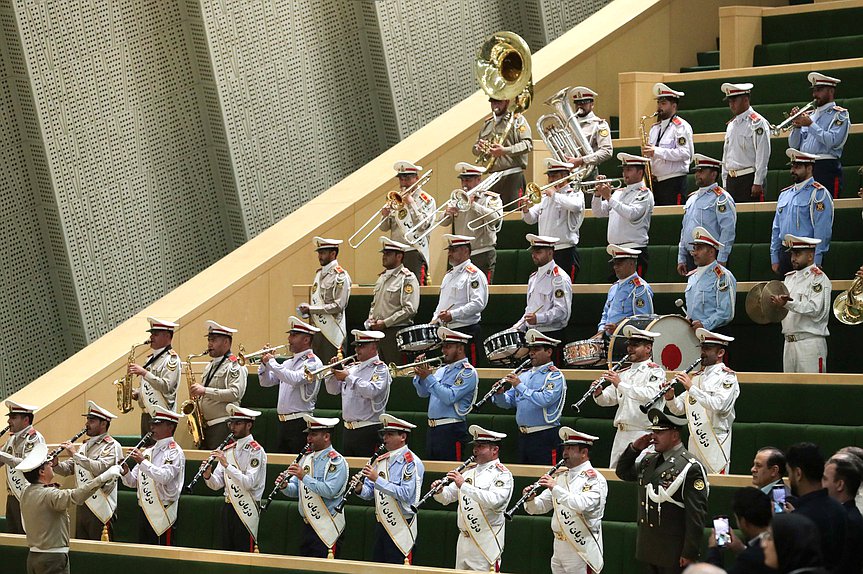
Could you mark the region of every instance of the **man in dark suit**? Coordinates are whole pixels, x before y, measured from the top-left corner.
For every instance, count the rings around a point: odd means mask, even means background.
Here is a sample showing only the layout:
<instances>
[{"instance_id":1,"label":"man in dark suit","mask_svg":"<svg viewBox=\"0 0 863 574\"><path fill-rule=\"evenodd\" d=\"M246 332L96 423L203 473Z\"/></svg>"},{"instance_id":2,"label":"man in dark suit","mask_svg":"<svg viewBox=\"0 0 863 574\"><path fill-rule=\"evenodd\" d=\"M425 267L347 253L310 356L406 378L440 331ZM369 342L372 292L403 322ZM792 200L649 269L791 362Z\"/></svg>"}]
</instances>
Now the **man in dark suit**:
<instances>
[{"instance_id":1,"label":"man in dark suit","mask_svg":"<svg viewBox=\"0 0 863 574\"><path fill-rule=\"evenodd\" d=\"M684 567L698 560L707 510L708 488L706 472L694 456L684 448L680 438L680 429L687 424L686 418L665 413L658 409L651 409L648 413L651 434L641 436L627 446L617 463L616 474L620 479L638 483L639 502L636 549L636 558L647 566L647 571L653 574L679 574ZM651 443L657 452L648 454L638 463L637 458Z\"/></svg>"},{"instance_id":2,"label":"man in dark suit","mask_svg":"<svg viewBox=\"0 0 863 574\"><path fill-rule=\"evenodd\" d=\"M731 542L723 547L716 546L715 531L709 541L709 548L706 561L717 566L722 566L724 561L724 550L728 549L736 555L734 563L728 571L729 574L768 574L774 571L764 565L764 554L761 544L761 538L768 529L772 518L770 497L759 489L752 487L738 489L734 494L732 500L732 507L739 529L743 532L746 543L732 534Z\"/></svg>"},{"instance_id":3,"label":"man in dark suit","mask_svg":"<svg viewBox=\"0 0 863 574\"><path fill-rule=\"evenodd\" d=\"M855 504L855 500L863 474L863 467L858 459L852 454L839 452L833 455L825 465L822 480L822 486L826 488L831 498L839 502L846 509L848 520L846 538L845 558L840 572L860 574L863 568L863 517Z\"/></svg>"}]
</instances>

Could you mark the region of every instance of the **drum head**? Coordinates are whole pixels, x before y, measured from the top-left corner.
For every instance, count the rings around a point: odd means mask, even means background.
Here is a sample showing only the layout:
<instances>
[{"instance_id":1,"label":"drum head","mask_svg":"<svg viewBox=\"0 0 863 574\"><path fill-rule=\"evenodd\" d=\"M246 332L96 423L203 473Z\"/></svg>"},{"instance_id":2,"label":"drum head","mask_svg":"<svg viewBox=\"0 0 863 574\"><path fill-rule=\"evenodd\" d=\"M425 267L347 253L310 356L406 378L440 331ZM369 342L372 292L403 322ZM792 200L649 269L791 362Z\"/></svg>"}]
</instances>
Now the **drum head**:
<instances>
[{"instance_id":1,"label":"drum head","mask_svg":"<svg viewBox=\"0 0 863 574\"><path fill-rule=\"evenodd\" d=\"M641 315L628 318L619 323L609 341L609 354L608 359L611 363L623 358L626 353L626 339L622 334L624 325L632 325L640 329L662 333L660 337L653 344L653 360L661 365L667 370L679 370L687 367L700 358L700 349L698 340L689 322L683 317L679 315L652 316Z\"/></svg>"}]
</instances>

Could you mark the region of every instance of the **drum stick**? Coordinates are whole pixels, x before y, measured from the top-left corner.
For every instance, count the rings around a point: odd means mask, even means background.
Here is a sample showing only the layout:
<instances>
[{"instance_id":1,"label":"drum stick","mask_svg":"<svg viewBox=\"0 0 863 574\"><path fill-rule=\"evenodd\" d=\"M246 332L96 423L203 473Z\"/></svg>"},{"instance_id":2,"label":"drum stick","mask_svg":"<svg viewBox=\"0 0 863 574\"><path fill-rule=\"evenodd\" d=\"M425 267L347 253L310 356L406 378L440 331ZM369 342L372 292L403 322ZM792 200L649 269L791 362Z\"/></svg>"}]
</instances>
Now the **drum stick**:
<instances>
[{"instance_id":1,"label":"drum stick","mask_svg":"<svg viewBox=\"0 0 863 574\"><path fill-rule=\"evenodd\" d=\"M526 319L524 315L512 328L512 329L517 330L526 323ZM534 315L543 309L544 305L541 305L535 309L532 313Z\"/></svg>"},{"instance_id":2,"label":"drum stick","mask_svg":"<svg viewBox=\"0 0 863 574\"><path fill-rule=\"evenodd\" d=\"M437 317L436 316L430 324L438 324L442 322L440 318L440 312ZM450 311L454 306L456 304L454 303L442 311L441 312L441 313Z\"/></svg>"},{"instance_id":3,"label":"drum stick","mask_svg":"<svg viewBox=\"0 0 863 574\"><path fill-rule=\"evenodd\" d=\"M685 319L689 319L689 315L687 310L685 307L684 301L679 298L675 300L674 304L683 311Z\"/></svg>"}]
</instances>

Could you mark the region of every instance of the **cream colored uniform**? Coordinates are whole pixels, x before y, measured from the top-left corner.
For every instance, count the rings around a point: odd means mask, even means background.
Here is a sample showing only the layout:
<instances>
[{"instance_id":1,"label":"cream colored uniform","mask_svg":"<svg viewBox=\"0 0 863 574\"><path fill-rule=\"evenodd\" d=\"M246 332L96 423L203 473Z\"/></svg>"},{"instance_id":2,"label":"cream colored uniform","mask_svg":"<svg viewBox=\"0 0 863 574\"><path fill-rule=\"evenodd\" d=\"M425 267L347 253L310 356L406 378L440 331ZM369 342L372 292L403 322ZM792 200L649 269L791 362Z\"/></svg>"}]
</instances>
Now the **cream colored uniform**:
<instances>
[{"instance_id":1,"label":"cream colored uniform","mask_svg":"<svg viewBox=\"0 0 863 574\"><path fill-rule=\"evenodd\" d=\"M201 409L207 428L223 423L229 418L227 411L227 404L239 405L246 391L248 371L245 366L240 366L235 356L231 355L226 358L220 357L212 359L203 372L200 384L205 386L205 394L199 399L198 404Z\"/></svg>"},{"instance_id":2,"label":"cream colored uniform","mask_svg":"<svg viewBox=\"0 0 863 574\"><path fill-rule=\"evenodd\" d=\"M151 357L158 357L150 364L144 364L148 374L141 377L138 392L138 403L143 412L151 414L155 406L161 406L171 411L176 411L176 395L178 386L181 379L182 362L173 348L162 354L163 349L155 349Z\"/></svg>"},{"instance_id":3,"label":"cream colored uniform","mask_svg":"<svg viewBox=\"0 0 863 574\"><path fill-rule=\"evenodd\" d=\"M639 407L655 397L666 380L665 372L662 366L649 361L633 363L628 369L619 371L620 383L616 388L610 384L594 399L597 405L605 407L619 406L613 422L617 430L612 448L609 467L614 469L619 458L631 441L648 432L651 423Z\"/></svg>"},{"instance_id":4,"label":"cream colored uniform","mask_svg":"<svg viewBox=\"0 0 863 574\"><path fill-rule=\"evenodd\" d=\"M499 194L491 191L482 192L470 203L470 207L464 213L460 212L456 216L445 215L443 226L452 223L452 233L456 235L471 236L475 238L471 243L471 257L495 249L498 232L502 226L503 220L487 225L475 230L468 229L467 224L471 220L485 216L481 223L487 222L493 219L493 214L499 217L502 213L502 202Z\"/></svg>"},{"instance_id":5,"label":"cream colored uniform","mask_svg":"<svg viewBox=\"0 0 863 574\"><path fill-rule=\"evenodd\" d=\"M585 116L578 118L582 131L591 147L593 151L582 157L585 163L597 167L602 163L611 158L613 153L613 147L609 124L605 119L597 117L592 111Z\"/></svg>"},{"instance_id":6,"label":"cream colored uniform","mask_svg":"<svg viewBox=\"0 0 863 574\"><path fill-rule=\"evenodd\" d=\"M517 113L511 129L502 143L506 153L502 156L495 159L492 172L505 171L512 169L519 171L527 168L529 153L533 149L530 126L525 117ZM487 118L476 140L496 141L505 128L510 118L510 113L508 112L498 117L492 115ZM480 155L481 150L474 143L473 150L474 155Z\"/></svg>"},{"instance_id":7,"label":"cream colored uniform","mask_svg":"<svg viewBox=\"0 0 863 574\"><path fill-rule=\"evenodd\" d=\"M382 271L375 284L373 300L368 318L363 327L368 329L371 322L375 320L382 320L387 328L409 326L417 312L420 299L419 284L415 275L402 264L394 269Z\"/></svg>"},{"instance_id":8,"label":"cream colored uniform","mask_svg":"<svg viewBox=\"0 0 863 574\"><path fill-rule=\"evenodd\" d=\"M0 451L0 467L7 464L8 468L0 470L5 475L6 489L7 494L6 505L7 532L15 534L24 534L24 529L21 520L21 514L18 496L27 486L28 482L20 471L13 470L33 448L37 444L45 444L44 437L30 424L29 426L10 436L4 446Z\"/></svg>"},{"instance_id":9,"label":"cream colored uniform","mask_svg":"<svg viewBox=\"0 0 863 574\"><path fill-rule=\"evenodd\" d=\"M525 510L530 514L544 514L554 510L552 499L560 505L564 506L581 515L602 550L602 528L601 521L606 503L608 488L606 478L593 468L589 460L556 477L557 485L551 490L546 489L525 504ZM587 565L562 532L562 526L554 513L550 524L555 536L553 547L554 551L551 561L551 574L585 574Z\"/></svg>"},{"instance_id":10,"label":"cream colored uniform","mask_svg":"<svg viewBox=\"0 0 863 574\"><path fill-rule=\"evenodd\" d=\"M734 408L735 402L740 393L737 374L723 363L717 363L706 368L692 377L693 384L689 391L685 391L666 403L667 409L675 415L686 415L685 402L695 401L703 406L708 415L710 424L729 463L724 467L724 474L730 471L732 425L736 417ZM699 451L691 432L687 450L698 458Z\"/></svg>"},{"instance_id":11,"label":"cream colored uniform","mask_svg":"<svg viewBox=\"0 0 863 574\"><path fill-rule=\"evenodd\" d=\"M309 303L309 312L312 316L311 323L323 330L318 336L325 336L325 328L316 321L315 315L329 315L338 326L342 340L346 335L346 323L344 314L349 300L351 289L351 279L348 273L335 260L318 269L314 278L311 289L313 295L318 291L318 295L323 302L322 306ZM329 340L334 347L339 346L334 342Z\"/></svg>"},{"instance_id":12,"label":"cream colored uniform","mask_svg":"<svg viewBox=\"0 0 863 574\"><path fill-rule=\"evenodd\" d=\"M421 235L433 222L431 215L437 209L435 199L420 187L411 195L412 203L406 203L399 209L391 211L388 217L384 218L381 227L381 231L391 231L391 240L411 246L406 252L417 251L421 254L427 265L430 265L429 240L428 236L411 245L415 235ZM418 221L427 221L423 225L417 228L414 233L407 234L407 231L417 225Z\"/></svg>"},{"instance_id":13,"label":"cream colored uniform","mask_svg":"<svg viewBox=\"0 0 863 574\"><path fill-rule=\"evenodd\" d=\"M497 459L475 466L461 473L466 479L460 489L455 483L451 483L433 497L444 506L459 501L461 497L469 497L479 506L488 523L495 532L499 547L480 550L468 531L471 526L462 511L457 512L457 524L461 534L457 543L455 568L488 572L492 566L485 556L497 556L503 549L505 536L505 524L504 513L511 499L513 488L513 478L511 472ZM499 559L497 565L499 570Z\"/></svg>"},{"instance_id":14,"label":"cream colored uniform","mask_svg":"<svg viewBox=\"0 0 863 574\"><path fill-rule=\"evenodd\" d=\"M831 309L831 296L832 284L828 277L816 266L812 265L802 270L789 272L784 279L784 284L788 289L791 300L784 305L789 312L782 322L782 331L786 341L784 346L783 365L785 372L798 372L821 373L826 372L827 345L826 338L829 334L828 320Z\"/></svg>"},{"instance_id":15,"label":"cream colored uniform","mask_svg":"<svg viewBox=\"0 0 863 574\"><path fill-rule=\"evenodd\" d=\"M183 449L175 442L174 437L167 437L156 442L154 446L143 450L144 460L121 477L123 484L131 488L137 488L139 479L142 474L152 479L158 499L166 507L176 503L179 499L184 483L185 464L186 460ZM141 504L139 495L139 505Z\"/></svg>"}]
</instances>

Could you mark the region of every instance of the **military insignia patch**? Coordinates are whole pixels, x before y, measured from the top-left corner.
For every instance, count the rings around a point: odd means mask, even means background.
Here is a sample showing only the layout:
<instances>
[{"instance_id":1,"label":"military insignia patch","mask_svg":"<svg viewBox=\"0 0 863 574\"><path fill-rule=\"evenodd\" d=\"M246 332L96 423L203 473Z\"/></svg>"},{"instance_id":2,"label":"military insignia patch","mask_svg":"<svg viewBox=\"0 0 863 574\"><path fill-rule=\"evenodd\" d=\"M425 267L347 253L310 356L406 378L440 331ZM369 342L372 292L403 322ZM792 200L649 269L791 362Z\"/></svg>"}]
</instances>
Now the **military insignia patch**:
<instances>
[{"instance_id":1,"label":"military insignia patch","mask_svg":"<svg viewBox=\"0 0 863 574\"><path fill-rule=\"evenodd\" d=\"M651 382L654 381L658 380L659 377L655 375L651 375L650 380Z\"/></svg>"},{"instance_id":2,"label":"military insignia patch","mask_svg":"<svg viewBox=\"0 0 863 574\"><path fill-rule=\"evenodd\" d=\"M645 306L645 302L644 299L640 298L637 298L635 302L635 306L640 308Z\"/></svg>"},{"instance_id":3,"label":"military insignia patch","mask_svg":"<svg viewBox=\"0 0 863 574\"><path fill-rule=\"evenodd\" d=\"M609 134L609 130L604 128L603 128L599 130L598 133L600 137L607 137Z\"/></svg>"},{"instance_id":4,"label":"military insignia patch","mask_svg":"<svg viewBox=\"0 0 863 574\"><path fill-rule=\"evenodd\" d=\"M169 360L166 366L169 371L173 371L177 369L178 361L172 359L170 360Z\"/></svg>"},{"instance_id":5,"label":"military insignia patch","mask_svg":"<svg viewBox=\"0 0 863 574\"><path fill-rule=\"evenodd\" d=\"M406 294L412 294L414 289L413 290L413 286L411 284L407 284L404 286L404 290Z\"/></svg>"},{"instance_id":6,"label":"military insignia patch","mask_svg":"<svg viewBox=\"0 0 863 574\"><path fill-rule=\"evenodd\" d=\"M454 382L454 386L461 386L463 383L464 382L462 378L461 377L457 377Z\"/></svg>"},{"instance_id":7,"label":"military insignia patch","mask_svg":"<svg viewBox=\"0 0 863 574\"><path fill-rule=\"evenodd\" d=\"M318 286L317 283L313 283L310 290L313 295L317 290Z\"/></svg>"},{"instance_id":8,"label":"military insignia patch","mask_svg":"<svg viewBox=\"0 0 863 574\"><path fill-rule=\"evenodd\" d=\"M474 289L478 288L479 284L479 280L475 280L471 282L471 288L475 288Z\"/></svg>"},{"instance_id":9,"label":"military insignia patch","mask_svg":"<svg viewBox=\"0 0 863 574\"><path fill-rule=\"evenodd\" d=\"M380 378L378 374L373 374L370 380L373 382L379 381L380 379Z\"/></svg>"},{"instance_id":10,"label":"military insignia patch","mask_svg":"<svg viewBox=\"0 0 863 574\"><path fill-rule=\"evenodd\" d=\"M582 489L582 492L588 492L591 490L592 486L591 484L585 484Z\"/></svg>"},{"instance_id":11,"label":"military insignia patch","mask_svg":"<svg viewBox=\"0 0 863 574\"><path fill-rule=\"evenodd\" d=\"M253 458L252 460L251 458L250 464L252 468L257 468L260 464L260 460L255 458Z\"/></svg>"},{"instance_id":12,"label":"military insignia patch","mask_svg":"<svg viewBox=\"0 0 863 574\"><path fill-rule=\"evenodd\" d=\"M840 126L843 124L843 120L837 118L834 123L836 126Z\"/></svg>"},{"instance_id":13,"label":"military insignia patch","mask_svg":"<svg viewBox=\"0 0 863 574\"><path fill-rule=\"evenodd\" d=\"M760 127L755 130L756 134L760 136L761 135L764 133L764 129L761 127Z\"/></svg>"},{"instance_id":14,"label":"military insignia patch","mask_svg":"<svg viewBox=\"0 0 863 574\"><path fill-rule=\"evenodd\" d=\"M398 219L405 219L407 216L407 210L408 209L404 208L399 210L397 215Z\"/></svg>"},{"instance_id":15,"label":"military insignia patch","mask_svg":"<svg viewBox=\"0 0 863 574\"><path fill-rule=\"evenodd\" d=\"M682 146L686 144L686 138L681 136L681 137L678 138L678 145Z\"/></svg>"},{"instance_id":16,"label":"military insignia patch","mask_svg":"<svg viewBox=\"0 0 863 574\"><path fill-rule=\"evenodd\" d=\"M330 473L335 472L337 469L337 465L332 463L328 466L328 468L327 472Z\"/></svg>"},{"instance_id":17,"label":"military insignia patch","mask_svg":"<svg viewBox=\"0 0 863 574\"><path fill-rule=\"evenodd\" d=\"M825 207L824 202L816 202L815 205L815 210L818 211L824 211Z\"/></svg>"},{"instance_id":18,"label":"military insignia patch","mask_svg":"<svg viewBox=\"0 0 863 574\"><path fill-rule=\"evenodd\" d=\"M733 383L729 382L724 382L723 384L723 388L728 389L730 389L733 385Z\"/></svg>"},{"instance_id":19,"label":"military insignia patch","mask_svg":"<svg viewBox=\"0 0 863 574\"><path fill-rule=\"evenodd\" d=\"M496 487L502 487L504 486L504 482L501 480L496 480L494 484L495 484Z\"/></svg>"},{"instance_id":20,"label":"military insignia patch","mask_svg":"<svg viewBox=\"0 0 863 574\"><path fill-rule=\"evenodd\" d=\"M689 395L688 397L688 401L690 405L695 405L697 401L696 400L693 396Z\"/></svg>"},{"instance_id":21,"label":"military insignia patch","mask_svg":"<svg viewBox=\"0 0 863 574\"><path fill-rule=\"evenodd\" d=\"M555 297L560 298L562 298L564 295L564 291L561 289L557 289L555 292Z\"/></svg>"},{"instance_id":22,"label":"military insignia patch","mask_svg":"<svg viewBox=\"0 0 863 574\"><path fill-rule=\"evenodd\" d=\"M380 471L379 473L379 477L382 478L386 479L386 475L385 471Z\"/></svg>"},{"instance_id":23,"label":"military insignia patch","mask_svg":"<svg viewBox=\"0 0 863 574\"><path fill-rule=\"evenodd\" d=\"M151 460L151 455L149 452L145 454L143 458L148 461Z\"/></svg>"},{"instance_id":24,"label":"military insignia patch","mask_svg":"<svg viewBox=\"0 0 863 574\"><path fill-rule=\"evenodd\" d=\"M696 479L693 484L694 489L699 491L704 490L705 486L705 484L704 480L700 479Z\"/></svg>"},{"instance_id":25,"label":"military insignia patch","mask_svg":"<svg viewBox=\"0 0 863 574\"><path fill-rule=\"evenodd\" d=\"M311 471L310 466L307 465L303 467L303 470L304 474L309 474Z\"/></svg>"},{"instance_id":26,"label":"military insignia patch","mask_svg":"<svg viewBox=\"0 0 863 574\"><path fill-rule=\"evenodd\" d=\"M233 369L229 372L229 376L232 380L233 379L239 378L240 374L240 373L239 369Z\"/></svg>"},{"instance_id":27,"label":"military insignia patch","mask_svg":"<svg viewBox=\"0 0 863 574\"><path fill-rule=\"evenodd\" d=\"M473 482L471 478L465 478L465 482L468 484L472 484L472 482Z\"/></svg>"},{"instance_id":28,"label":"military insignia patch","mask_svg":"<svg viewBox=\"0 0 863 574\"><path fill-rule=\"evenodd\" d=\"M822 285L820 284L814 284L813 287L812 286L814 292L819 293L822 291Z\"/></svg>"},{"instance_id":29,"label":"military insignia patch","mask_svg":"<svg viewBox=\"0 0 863 574\"><path fill-rule=\"evenodd\" d=\"M519 132L522 133L523 133L526 131L527 127L526 125L522 124L519 128Z\"/></svg>"},{"instance_id":30,"label":"military insignia patch","mask_svg":"<svg viewBox=\"0 0 863 574\"><path fill-rule=\"evenodd\" d=\"M726 204L723 203L718 205L718 210L721 214L722 213L726 212L727 208Z\"/></svg>"},{"instance_id":31,"label":"military insignia patch","mask_svg":"<svg viewBox=\"0 0 863 574\"><path fill-rule=\"evenodd\" d=\"M552 383L548 383L545 388L548 390L553 390L554 388L554 384Z\"/></svg>"},{"instance_id":32,"label":"military insignia patch","mask_svg":"<svg viewBox=\"0 0 863 574\"><path fill-rule=\"evenodd\" d=\"M412 479L413 473L405 469L402 479L404 481L409 481Z\"/></svg>"}]
</instances>

